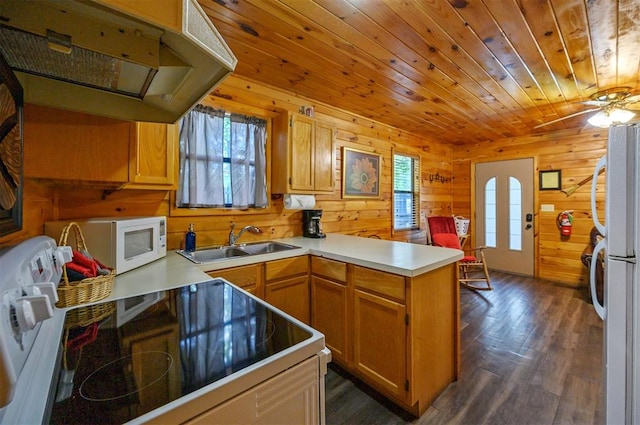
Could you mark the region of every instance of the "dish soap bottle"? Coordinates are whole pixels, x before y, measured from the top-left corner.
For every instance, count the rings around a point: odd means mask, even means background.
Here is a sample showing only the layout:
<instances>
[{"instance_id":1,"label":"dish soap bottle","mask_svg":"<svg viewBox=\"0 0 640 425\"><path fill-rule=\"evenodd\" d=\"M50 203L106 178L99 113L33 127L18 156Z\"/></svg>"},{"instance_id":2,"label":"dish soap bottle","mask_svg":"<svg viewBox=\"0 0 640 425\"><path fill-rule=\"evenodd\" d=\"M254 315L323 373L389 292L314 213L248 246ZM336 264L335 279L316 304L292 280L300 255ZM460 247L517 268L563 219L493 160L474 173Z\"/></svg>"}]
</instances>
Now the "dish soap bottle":
<instances>
[{"instance_id":1,"label":"dish soap bottle","mask_svg":"<svg viewBox=\"0 0 640 425\"><path fill-rule=\"evenodd\" d=\"M185 237L185 249L183 249L187 252L191 252L195 251L196 243L196 234L194 231L194 224L190 222L188 232L186 232Z\"/></svg>"}]
</instances>

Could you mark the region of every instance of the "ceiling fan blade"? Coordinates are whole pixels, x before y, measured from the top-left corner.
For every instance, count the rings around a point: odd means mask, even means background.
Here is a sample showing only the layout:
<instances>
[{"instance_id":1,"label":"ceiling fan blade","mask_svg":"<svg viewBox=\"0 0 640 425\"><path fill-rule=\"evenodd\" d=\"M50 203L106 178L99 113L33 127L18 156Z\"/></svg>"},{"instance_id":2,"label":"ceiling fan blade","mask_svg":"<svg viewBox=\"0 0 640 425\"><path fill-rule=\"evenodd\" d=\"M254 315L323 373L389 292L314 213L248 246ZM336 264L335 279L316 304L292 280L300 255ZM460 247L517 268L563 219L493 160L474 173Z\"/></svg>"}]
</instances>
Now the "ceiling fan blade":
<instances>
[{"instance_id":1,"label":"ceiling fan blade","mask_svg":"<svg viewBox=\"0 0 640 425\"><path fill-rule=\"evenodd\" d=\"M640 94L636 94L638 95L632 95L628 97L623 100L623 103L634 103L640 101Z\"/></svg>"},{"instance_id":2,"label":"ceiling fan blade","mask_svg":"<svg viewBox=\"0 0 640 425\"><path fill-rule=\"evenodd\" d=\"M554 120L535 126L534 129L535 129L549 125L568 119L577 116L587 113L597 111L598 111L602 108L594 108L590 109L574 113Z\"/></svg>"},{"instance_id":3,"label":"ceiling fan blade","mask_svg":"<svg viewBox=\"0 0 640 425\"><path fill-rule=\"evenodd\" d=\"M594 106L598 106L603 107L601 106L606 106L612 103L611 101L587 100L589 101L581 101L576 103Z\"/></svg>"}]
</instances>

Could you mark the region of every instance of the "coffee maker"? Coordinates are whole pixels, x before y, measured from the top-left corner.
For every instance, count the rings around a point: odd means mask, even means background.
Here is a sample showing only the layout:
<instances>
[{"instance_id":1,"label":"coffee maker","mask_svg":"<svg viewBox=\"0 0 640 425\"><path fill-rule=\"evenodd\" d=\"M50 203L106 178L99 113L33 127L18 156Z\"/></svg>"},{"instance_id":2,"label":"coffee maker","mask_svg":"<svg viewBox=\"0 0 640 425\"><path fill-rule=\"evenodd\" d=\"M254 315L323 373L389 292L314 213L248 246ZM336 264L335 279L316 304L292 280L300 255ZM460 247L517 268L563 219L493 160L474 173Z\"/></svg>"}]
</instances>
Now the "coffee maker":
<instances>
[{"instance_id":1,"label":"coffee maker","mask_svg":"<svg viewBox=\"0 0 640 425\"><path fill-rule=\"evenodd\" d=\"M326 236L322 231L322 226L320 220L322 216L322 210L303 210L303 236L310 238L325 238Z\"/></svg>"}]
</instances>

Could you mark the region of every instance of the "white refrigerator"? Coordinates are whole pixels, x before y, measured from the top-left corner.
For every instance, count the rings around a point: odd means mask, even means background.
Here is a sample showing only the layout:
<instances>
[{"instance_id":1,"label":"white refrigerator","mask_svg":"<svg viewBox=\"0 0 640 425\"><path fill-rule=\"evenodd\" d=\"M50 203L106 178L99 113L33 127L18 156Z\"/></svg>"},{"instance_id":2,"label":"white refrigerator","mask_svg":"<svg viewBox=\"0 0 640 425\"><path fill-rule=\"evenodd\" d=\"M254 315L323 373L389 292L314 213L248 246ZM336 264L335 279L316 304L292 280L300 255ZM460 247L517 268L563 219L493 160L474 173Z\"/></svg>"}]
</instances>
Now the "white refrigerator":
<instances>
[{"instance_id":1,"label":"white refrigerator","mask_svg":"<svg viewBox=\"0 0 640 425\"><path fill-rule=\"evenodd\" d=\"M597 300L595 288L595 261L591 262L590 278L592 298L596 312L604 321L604 379L605 415L607 424L640 424L640 370L640 312L639 269L636 265L636 257L640 251L640 131L636 125L610 127L606 156L601 159L595 169L592 183L591 206L594 223L604 238L594 249L593 258L602 253L605 259L604 274L604 301L602 305ZM597 178L602 168L605 168L605 208L604 225L600 220L596 207L596 196Z\"/></svg>"}]
</instances>

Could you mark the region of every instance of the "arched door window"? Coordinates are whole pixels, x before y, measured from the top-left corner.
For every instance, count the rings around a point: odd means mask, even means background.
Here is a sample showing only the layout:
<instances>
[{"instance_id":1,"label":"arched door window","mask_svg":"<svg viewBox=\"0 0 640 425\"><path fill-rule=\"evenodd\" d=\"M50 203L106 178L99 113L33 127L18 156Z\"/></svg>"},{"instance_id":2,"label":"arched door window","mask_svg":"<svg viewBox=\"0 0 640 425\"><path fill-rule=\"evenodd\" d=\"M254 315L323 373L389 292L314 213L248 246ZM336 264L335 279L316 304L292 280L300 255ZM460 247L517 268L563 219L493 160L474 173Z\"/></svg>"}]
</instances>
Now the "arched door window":
<instances>
[{"instance_id":1,"label":"arched door window","mask_svg":"<svg viewBox=\"0 0 640 425\"><path fill-rule=\"evenodd\" d=\"M517 178L510 176L509 179L509 249L518 251L522 250L522 184Z\"/></svg>"},{"instance_id":2,"label":"arched door window","mask_svg":"<svg viewBox=\"0 0 640 425\"><path fill-rule=\"evenodd\" d=\"M496 191L496 178L492 177L487 182L485 186L485 246L496 248L496 233L497 231L496 226L497 214Z\"/></svg>"}]
</instances>

